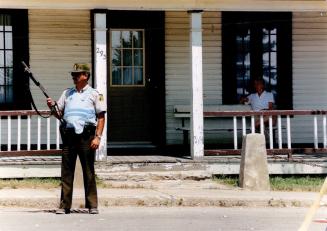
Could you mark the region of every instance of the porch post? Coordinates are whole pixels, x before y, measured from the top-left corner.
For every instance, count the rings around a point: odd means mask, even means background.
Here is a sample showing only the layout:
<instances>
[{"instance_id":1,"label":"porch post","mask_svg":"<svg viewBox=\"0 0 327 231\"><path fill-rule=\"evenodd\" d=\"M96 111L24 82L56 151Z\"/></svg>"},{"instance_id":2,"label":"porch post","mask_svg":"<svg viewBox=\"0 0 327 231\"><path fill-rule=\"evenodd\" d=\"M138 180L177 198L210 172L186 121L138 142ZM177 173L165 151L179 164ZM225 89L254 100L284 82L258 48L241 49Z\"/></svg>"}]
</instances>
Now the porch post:
<instances>
[{"instance_id":1,"label":"porch post","mask_svg":"<svg viewBox=\"0 0 327 231\"><path fill-rule=\"evenodd\" d=\"M191 147L191 155L193 159L203 158L204 154L203 127L203 87L202 58L202 10L195 10L189 11L190 17L190 23L191 27L190 34L191 65L191 75L192 77L191 86L192 91L191 96L191 135L190 139Z\"/></svg>"},{"instance_id":2,"label":"porch post","mask_svg":"<svg viewBox=\"0 0 327 231\"><path fill-rule=\"evenodd\" d=\"M107 102L107 43L107 36L106 13L94 13L94 53L94 85L97 90L102 94L103 94L105 102ZM96 152L96 160L100 160L102 161L106 160L107 156L107 112L105 118L106 122L104 128L100 144L98 149Z\"/></svg>"}]
</instances>

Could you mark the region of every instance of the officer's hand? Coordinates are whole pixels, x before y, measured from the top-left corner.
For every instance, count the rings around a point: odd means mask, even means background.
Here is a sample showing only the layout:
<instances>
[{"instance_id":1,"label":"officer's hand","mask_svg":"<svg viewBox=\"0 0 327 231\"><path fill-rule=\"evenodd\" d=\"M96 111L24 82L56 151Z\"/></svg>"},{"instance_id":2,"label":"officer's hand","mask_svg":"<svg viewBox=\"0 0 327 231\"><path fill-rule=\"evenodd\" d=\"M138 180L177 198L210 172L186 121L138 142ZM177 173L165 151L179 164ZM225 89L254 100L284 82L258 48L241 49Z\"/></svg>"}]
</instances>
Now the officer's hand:
<instances>
[{"instance_id":1,"label":"officer's hand","mask_svg":"<svg viewBox=\"0 0 327 231\"><path fill-rule=\"evenodd\" d=\"M93 149L97 149L99 147L100 143L100 138L98 137L94 137L92 141L91 142L91 148Z\"/></svg>"},{"instance_id":2,"label":"officer's hand","mask_svg":"<svg viewBox=\"0 0 327 231\"><path fill-rule=\"evenodd\" d=\"M47 98L47 104L49 108L54 105L54 101L50 98Z\"/></svg>"}]
</instances>

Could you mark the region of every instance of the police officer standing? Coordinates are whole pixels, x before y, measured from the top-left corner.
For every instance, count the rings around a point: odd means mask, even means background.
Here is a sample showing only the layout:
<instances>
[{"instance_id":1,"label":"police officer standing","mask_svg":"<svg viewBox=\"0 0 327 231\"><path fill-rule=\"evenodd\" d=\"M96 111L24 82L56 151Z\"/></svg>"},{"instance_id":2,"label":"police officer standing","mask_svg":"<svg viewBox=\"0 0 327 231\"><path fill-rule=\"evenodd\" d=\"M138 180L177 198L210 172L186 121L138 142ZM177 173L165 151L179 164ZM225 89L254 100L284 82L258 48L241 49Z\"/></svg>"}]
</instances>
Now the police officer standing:
<instances>
[{"instance_id":1,"label":"police officer standing","mask_svg":"<svg viewBox=\"0 0 327 231\"><path fill-rule=\"evenodd\" d=\"M87 64L75 64L71 73L75 87L69 88L64 91L57 103L60 111L60 115L64 120L66 125L63 129L64 134L63 141L63 149L61 171L61 183L62 187L61 192L60 206L56 211L57 214L64 214L70 212L72 201L74 174L77 156L78 155L82 166L84 183L85 197L85 207L89 209L89 214L98 214L98 201L94 167L95 155L95 151L99 146L105 122L106 104L102 95L96 90L87 84L90 77L90 66ZM47 104L50 108L54 103L52 99L48 97Z\"/></svg>"}]
</instances>

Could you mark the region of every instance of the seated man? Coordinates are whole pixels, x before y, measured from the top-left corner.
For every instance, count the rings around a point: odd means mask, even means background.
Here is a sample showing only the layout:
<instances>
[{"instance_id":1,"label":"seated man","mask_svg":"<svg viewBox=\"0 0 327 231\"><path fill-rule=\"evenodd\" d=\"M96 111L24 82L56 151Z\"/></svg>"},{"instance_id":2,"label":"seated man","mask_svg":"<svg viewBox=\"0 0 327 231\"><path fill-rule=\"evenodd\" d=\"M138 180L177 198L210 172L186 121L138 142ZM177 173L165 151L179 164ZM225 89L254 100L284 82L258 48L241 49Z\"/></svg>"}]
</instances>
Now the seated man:
<instances>
[{"instance_id":1,"label":"seated man","mask_svg":"<svg viewBox=\"0 0 327 231\"><path fill-rule=\"evenodd\" d=\"M273 110L274 102L274 97L272 93L270 92L265 91L265 88L263 79L259 79L254 81L254 87L257 93L253 93L247 96L248 97L243 97L240 99L240 103L247 103L251 105L252 110L256 111L267 110ZM260 120L256 118L255 125L256 131L260 126ZM269 117L264 117L264 123L267 124L269 120ZM273 118L273 126L275 123L275 118Z\"/></svg>"}]
</instances>

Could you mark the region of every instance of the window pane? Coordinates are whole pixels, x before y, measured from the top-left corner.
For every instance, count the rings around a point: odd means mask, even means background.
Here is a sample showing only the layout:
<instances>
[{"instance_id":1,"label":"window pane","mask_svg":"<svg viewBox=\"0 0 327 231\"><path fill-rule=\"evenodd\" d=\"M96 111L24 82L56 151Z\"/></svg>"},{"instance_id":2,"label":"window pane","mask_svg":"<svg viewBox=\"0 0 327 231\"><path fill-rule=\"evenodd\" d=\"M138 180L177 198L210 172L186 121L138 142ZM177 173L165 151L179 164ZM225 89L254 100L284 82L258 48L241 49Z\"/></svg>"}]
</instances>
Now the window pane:
<instances>
[{"instance_id":1,"label":"window pane","mask_svg":"<svg viewBox=\"0 0 327 231\"><path fill-rule=\"evenodd\" d=\"M11 85L5 87L6 102L8 103L12 103L13 101L13 86Z\"/></svg>"},{"instance_id":2,"label":"window pane","mask_svg":"<svg viewBox=\"0 0 327 231\"><path fill-rule=\"evenodd\" d=\"M4 62L5 58L4 55L4 51L1 51L0 49L0 67L4 67Z\"/></svg>"},{"instance_id":3,"label":"window pane","mask_svg":"<svg viewBox=\"0 0 327 231\"><path fill-rule=\"evenodd\" d=\"M0 103L12 103L13 101L13 87L11 86L0 86Z\"/></svg>"},{"instance_id":4,"label":"window pane","mask_svg":"<svg viewBox=\"0 0 327 231\"><path fill-rule=\"evenodd\" d=\"M0 14L0 31L3 31L4 30L4 26L3 28L4 24L4 15L2 14Z\"/></svg>"},{"instance_id":5,"label":"window pane","mask_svg":"<svg viewBox=\"0 0 327 231\"><path fill-rule=\"evenodd\" d=\"M263 51L269 51L270 50L269 35L265 34L264 33L262 41L263 45Z\"/></svg>"},{"instance_id":6,"label":"window pane","mask_svg":"<svg viewBox=\"0 0 327 231\"><path fill-rule=\"evenodd\" d=\"M113 67L112 70L112 85L120 85L122 84L121 79L121 68L119 67Z\"/></svg>"},{"instance_id":7,"label":"window pane","mask_svg":"<svg viewBox=\"0 0 327 231\"><path fill-rule=\"evenodd\" d=\"M4 33L2 32L0 32L0 49L4 49ZM1 29L1 25L0 27Z\"/></svg>"},{"instance_id":8,"label":"window pane","mask_svg":"<svg viewBox=\"0 0 327 231\"><path fill-rule=\"evenodd\" d=\"M127 67L129 68L124 68L123 71L123 85L131 85L132 83L132 67Z\"/></svg>"},{"instance_id":9,"label":"window pane","mask_svg":"<svg viewBox=\"0 0 327 231\"><path fill-rule=\"evenodd\" d=\"M266 66L268 66L272 68L276 68L277 66L277 59L276 52L265 52L264 54L263 52L262 59L264 68Z\"/></svg>"},{"instance_id":10,"label":"window pane","mask_svg":"<svg viewBox=\"0 0 327 231\"><path fill-rule=\"evenodd\" d=\"M0 31L4 31L2 30L8 31L12 31L11 17L10 15L0 14Z\"/></svg>"},{"instance_id":11,"label":"window pane","mask_svg":"<svg viewBox=\"0 0 327 231\"><path fill-rule=\"evenodd\" d=\"M5 83L4 78L5 80L4 72L4 68L0 68L0 85L4 85Z\"/></svg>"},{"instance_id":12,"label":"window pane","mask_svg":"<svg viewBox=\"0 0 327 231\"><path fill-rule=\"evenodd\" d=\"M263 33L263 34L268 35L269 35L269 29L265 28L262 29Z\"/></svg>"},{"instance_id":13,"label":"window pane","mask_svg":"<svg viewBox=\"0 0 327 231\"><path fill-rule=\"evenodd\" d=\"M13 65L13 58L12 51L5 51L5 57L6 63L4 64L8 67L12 67Z\"/></svg>"},{"instance_id":14,"label":"window pane","mask_svg":"<svg viewBox=\"0 0 327 231\"><path fill-rule=\"evenodd\" d=\"M143 50L142 50L136 49L138 50L134 50L134 66L143 66Z\"/></svg>"},{"instance_id":15,"label":"window pane","mask_svg":"<svg viewBox=\"0 0 327 231\"><path fill-rule=\"evenodd\" d=\"M6 71L6 84L8 85L12 85L13 83L13 69L11 68L7 68Z\"/></svg>"},{"instance_id":16,"label":"window pane","mask_svg":"<svg viewBox=\"0 0 327 231\"><path fill-rule=\"evenodd\" d=\"M236 58L237 60L236 61L236 65L239 66L243 66L244 56L242 53L238 53Z\"/></svg>"},{"instance_id":17,"label":"window pane","mask_svg":"<svg viewBox=\"0 0 327 231\"><path fill-rule=\"evenodd\" d=\"M247 37L248 37L250 36L245 37L243 41L242 38L242 37L237 36L236 43L238 52L243 53L248 52L250 49L250 44L248 39L247 41Z\"/></svg>"},{"instance_id":18,"label":"window pane","mask_svg":"<svg viewBox=\"0 0 327 231\"><path fill-rule=\"evenodd\" d=\"M9 15L4 15L4 19L5 31L12 31L11 16Z\"/></svg>"},{"instance_id":19,"label":"window pane","mask_svg":"<svg viewBox=\"0 0 327 231\"><path fill-rule=\"evenodd\" d=\"M119 49L112 49L112 58L111 56L112 65L116 66L120 66L122 65L121 60L121 50Z\"/></svg>"},{"instance_id":20,"label":"window pane","mask_svg":"<svg viewBox=\"0 0 327 231\"><path fill-rule=\"evenodd\" d=\"M0 103L5 103L5 87L4 86L0 86Z\"/></svg>"},{"instance_id":21,"label":"window pane","mask_svg":"<svg viewBox=\"0 0 327 231\"><path fill-rule=\"evenodd\" d=\"M132 66L132 50L130 49L127 49L123 50L123 66Z\"/></svg>"},{"instance_id":22,"label":"window pane","mask_svg":"<svg viewBox=\"0 0 327 231\"><path fill-rule=\"evenodd\" d=\"M134 84L139 85L143 85L143 68L134 68Z\"/></svg>"},{"instance_id":23,"label":"window pane","mask_svg":"<svg viewBox=\"0 0 327 231\"><path fill-rule=\"evenodd\" d=\"M271 35L270 38L270 46L272 51L276 51L277 49L277 36L275 35Z\"/></svg>"},{"instance_id":24,"label":"window pane","mask_svg":"<svg viewBox=\"0 0 327 231\"><path fill-rule=\"evenodd\" d=\"M263 74L263 78L266 83L267 89L269 91L273 91L271 90L277 89L277 69L273 68L267 68L269 67L265 68L264 69Z\"/></svg>"},{"instance_id":25,"label":"window pane","mask_svg":"<svg viewBox=\"0 0 327 231\"><path fill-rule=\"evenodd\" d=\"M111 34L111 47L114 48L120 48L121 46L121 32L119 31L112 31Z\"/></svg>"},{"instance_id":26,"label":"window pane","mask_svg":"<svg viewBox=\"0 0 327 231\"><path fill-rule=\"evenodd\" d=\"M276 52L271 52L270 55L270 60L271 58L270 65L272 68L277 68L277 59Z\"/></svg>"},{"instance_id":27,"label":"window pane","mask_svg":"<svg viewBox=\"0 0 327 231\"><path fill-rule=\"evenodd\" d=\"M143 40L142 33L143 35L142 31L135 31L134 30L133 35L134 48L142 48L143 46Z\"/></svg>"},{"instance_id":28,"label":"window pane","mask_svg":"<svg viewBox=\"0 0 327 231\"><path fill-rule=\"evenodd\" d=\"M5 34L5 49L12 49L12 32L8 32L6 33Z\"/></svg>"},{"instance_id":29,"label":"window pane","mask_svg":"<svg viewBox=\"0 0 327 231\"><path fill-rule=\"evenodd\" d=\"M270 52L266 52L264 53L263 54L263 66L270 66L270 57L269 56Z\"/></svg>"},{"instance_id":30,"label":"window pane","mask_svg":"<svg viewBox=\"0 0 327 231\"><path fill-rule=\"evenodd\" d=\"M122 43L124 44L122 44L124 48L131 48L132 46L132 39L131 41L132 32L130 31L122 31Z\"/></svg>"}]
</instances>

